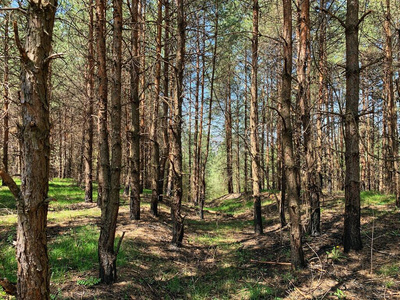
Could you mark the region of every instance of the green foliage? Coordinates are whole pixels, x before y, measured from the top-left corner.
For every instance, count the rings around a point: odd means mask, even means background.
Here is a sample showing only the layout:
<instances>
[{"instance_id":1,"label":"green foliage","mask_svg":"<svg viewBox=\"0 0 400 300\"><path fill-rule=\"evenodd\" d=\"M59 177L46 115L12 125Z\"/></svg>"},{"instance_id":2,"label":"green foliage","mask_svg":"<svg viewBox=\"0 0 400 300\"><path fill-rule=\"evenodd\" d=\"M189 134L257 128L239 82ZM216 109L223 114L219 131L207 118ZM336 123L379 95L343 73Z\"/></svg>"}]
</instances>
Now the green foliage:
<instances>
[{"instance_id":1,"label":"green foliage","mask_svg":"<svg viewBox=\"0 0 400 300\"><path fill-rule=\"evenodd\" d=\"M89 278L77 280L77 284L89 287L99 284L101 280L100 279L96 277L90 276Z\"/></svg>"},{"instance_id":2,"label":"green foliage","mask_svg":"<svg viewBox=\"0 0 400 300\"><path fill-rule=\"evenodd\" d=\"M341 261L341 260L346 258L340 249L340 247L338 246L334 246L331 251L327 251L326 253L328 258L333 260L334 261Z\"/></svg>"},{"instance_id":3,"label":"green foliage","mask_svg":"<svg viewBox=\"0 0 400 300\"><path fill-rule=\"evenodd\" d=\"M332 294L338 298L336 299L346 299L346 296L344 292L338 288L337 289L337 290Z\"/></svg>"},{"instance_id":4,"label":"green foliage","mask_svg":"<svg viewBox=\"0 0 400 300\"><path fill-rule=\"evenodd\" d=\"M395 198L394 195L387 195L374 191L362 191L360 195L362 204L367 205L384 205L395 202Z\"/></svg>"},{"instance_id":5,"label":"green foliage","mask_svg":"<svg viewBox=\"0 0 400 300\"><path fill-rule=\"evenodd\" d=\"M64 179L54 178L49 184L49 191L48 195L56 200L50 203L51 208L58 210L63 209L68 209L69 204L79 203L83 201L85 196L84 190L74 183L72 179ZM93 197L94 197L93 201L96 201L97 197L97 185L94 185Z\"/></svg>"},{"instance_id":6,"label":"green foliage","mask_svg":"<svg viewBox=\"0 0 400 300\"><path fill-rule=\"evenodd\" d=\"M381 266L378 272L380 274L385 276L394 277L399 275L400 273L400 269L399 264L388 264Z\"/></svg>"},{"instance_id":7,"label":"green foliage","mask_svg":"<svg viewBox=\"0 0 400 300\"><path fill-rule=\"evenodd\" d=\"M272 295L274 294L274 290L271 288L265 285L258 283L254 283L256 284L249 284L248 283L247 288L249 295L249 297L248 298L253 300L260 299L265 299L266 297L267 296Z\"/></svg>"}]
</instances>

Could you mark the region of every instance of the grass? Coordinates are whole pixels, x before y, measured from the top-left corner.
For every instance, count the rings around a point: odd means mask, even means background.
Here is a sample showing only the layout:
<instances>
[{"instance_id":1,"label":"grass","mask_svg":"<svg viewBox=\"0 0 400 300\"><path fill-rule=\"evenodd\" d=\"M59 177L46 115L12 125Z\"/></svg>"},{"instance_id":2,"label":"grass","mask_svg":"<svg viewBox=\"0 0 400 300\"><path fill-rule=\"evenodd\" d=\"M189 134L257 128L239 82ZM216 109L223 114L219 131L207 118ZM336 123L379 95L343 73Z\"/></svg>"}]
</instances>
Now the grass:
<instances>
[{"instance_id":1,"label":"grass","mask_svg":"<svg viewBox=\"0 0 400 300\"><path fill-rule=\"evenodd\" d=\"M361 195L361 203L365 205L385 205L396 202L395 201L395 199L394 195L387 195L374 191L362 191L360 197Z\"/></svg>"},{"instance_id":2,"label":"grass","mask_svg":"<svg viewBox=\"0 0 400 300\"><path fill-rule=\"evenodd\" d=\"M218 206L214 207L205 207L204 210L213 211L232 215L239 214L247 212L251 209L253 208L254 202L253 204L253 199L250 197L240 197L238 198L228 199L221 201ZM263 206L271 204L273 201L267 198L262 201L261 205Z\"/></svg>"}]
</instances>

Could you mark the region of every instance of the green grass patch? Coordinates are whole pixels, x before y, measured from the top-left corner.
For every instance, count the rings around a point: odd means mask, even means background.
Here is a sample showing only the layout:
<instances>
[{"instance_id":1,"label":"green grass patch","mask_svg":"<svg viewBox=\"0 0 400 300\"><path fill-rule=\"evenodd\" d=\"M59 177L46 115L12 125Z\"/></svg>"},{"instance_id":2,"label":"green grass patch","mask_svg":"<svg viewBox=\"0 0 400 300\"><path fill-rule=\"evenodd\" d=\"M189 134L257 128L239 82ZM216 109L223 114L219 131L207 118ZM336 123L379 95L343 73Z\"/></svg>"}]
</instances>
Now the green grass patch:
<instances>
[{"instance_id":1,"label":"green grass patch","mask_svg":"<svg viewBox=\"0 0 400 300\"><path fill-rule=\"evenodd\" d=\"M388 195L382 194L378 192L372 191L365 191L361 192L361 203L365 205L385 205L396 202L395 201L395 199L394 195Z\"/></svg>"},{"instance_id":2,"label":"green grass patch","mask_svg":"<svg viewBox=\"0 0 400 300\"><path fill-rule=\"evenodd\" d=\"M395 277L399 275L400 273L400 267L399 263L395 264L388 264L384 265L379 268L378 273L381 275L392 277Z\"/></svg>"},{"instance_id":3,"label":"green grass patch","mask_svg":"<svg viewBox=\"0 0 400 300\"><path fill-rule=\"evenodd\" d=\"M253 208L254 203L252 198L250 197L241 197L237 198L223 200L217 207L205 207L204 210L214 211L232 215L247 212L248 210ZM273 202L269 199L264 199L261 204L262 206L271 204Z\"/></svg>"},{"instance_id":4,"label":"green grass patch","mask_svg":"<svg viewBox=\"0 0 400 300\"><path fill-rule=\"evenodd\" d=\"M84 201L85 195L84 190L80 187L71 179L64 179L54 178L49 184L49 190L48 195L56 200L56 201L51 202L50 206L57 210L63 209L67 209L67 206ZM97 198L97 185L94 185L93 196L95 202Z\"/></svg>"}]
</instances>

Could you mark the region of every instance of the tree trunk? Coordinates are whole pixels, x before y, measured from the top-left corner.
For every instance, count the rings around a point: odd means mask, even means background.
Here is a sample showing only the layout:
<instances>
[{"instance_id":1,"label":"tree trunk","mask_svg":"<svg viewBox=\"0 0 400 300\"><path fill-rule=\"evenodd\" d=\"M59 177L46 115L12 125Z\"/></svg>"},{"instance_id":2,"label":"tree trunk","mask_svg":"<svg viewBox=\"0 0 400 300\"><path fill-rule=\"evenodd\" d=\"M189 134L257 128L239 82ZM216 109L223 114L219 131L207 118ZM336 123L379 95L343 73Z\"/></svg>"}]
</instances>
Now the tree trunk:
<instances>
[{"instance_id":1,"label":"tree trunk","mask_svg":"<svg viewBox=\"0 0 400 300\"><path fill-rule=\"evenodd\" d=\"M22 69L22 79L21 88L23 95L21 100L22 106L22 118L23 122L21 130L22 144L22 157L21 192L20 197L17 202L18 223L17 228L17 256L18 270L17 299L50 299L50 276L48 262L46 228L47 224L49 167L50 149L50 123L49 112L50 104L48 82L51 45L57 1L46 1L40 2L30 1L27 11L27 29L24 49L20 43L18 36L17 22L14 23L15 38L21 55Z\"/></svg>"},{"instance_id":2,"label":"tree trunk","mask_svg":"<svg viewBox=\"0 0 400 300\"><path fill-rule=\"evenodd\" d=\"M169 101L169 52L170 54L169 46L169 42L170 12L169 6L170 8L169 0L164 0L165 13L165 24L164 47L164 67L163 71L164 75L163 90L164 101L163 99L162 103L161 130L161 148L160 159L159 182L158 191L159 199L161 202L164 192L164 186L166 171L166 166L169 153L168 130L168 123Z\"/></svg>"},{"instance_id":3,"label":"tree trunk","mask_svg":"<svg viewBox=\"0 0 400 300\"><path fill-rule=\"evenodd\" d=\"M250 114L250 146L252 173L252 194L254 205L254 229L256 234L262 234L263 232L260 191L260 169L259 148L258 125L258 82L257 78L258 74L258 33L259 5L258 0L253 0L253 16L252 49L252 60L251 67L252 65L251 78L251 91Z\"/></svg>"},{"instance_id":4,"label":"tree trunk","mask_svg":"<svg viewBox=\"0 0 400 300\"><path fill-rule=\"evenodd\" d=\"M103 157L101 151L101 167L104 180L109 180L102 183L109 187L103 190L101 212L101 217L100 234L98 246L99 264L100 264L99 275L102 283L111 284L116 281L117 277L116 262L118 251L114 249L114 245L117 219L119 207L120 175L122 158L121 135L121 93L122 41L122 0L113 0L113 48L112 69L111 104L111 162L107 161L108 157ZM105 15L104 3L100 0L96 0L99 5L98 10L98 16L102 16L99 20L98 27L104 29ZM107 130L107 118L103 116L101 127L102 130L100 138L108 137ZM99 30L99 36L98 41L101 45L105 45L105 35L103 30ZM100 64L105 62L105 52L99 51L98 54L100 58L99 69L106 68ZM108 154L108 141L105 139L100 142L104 144L102 150ZM103 107L107 107L107 94L105 93L101 99ZM103 175L107 171L109 172L107 178ZM105 48L100 49L105 51ZM107 75L104 79L107 80ZM103 112L106 114L107 110Z\"/></svg>"},{"instance_id":5,"label":"tree trunk","mask_svg":"<svg viewBox=\"0 0 400 300\"><path fill-rule=\"evenodd\" d=\"M200 181L199 179L201 185L199 195L200 204L199 213L201 219L203 219L203 209L205 201L206 183L206 178L205 180L206 172L206 168L209 152L210 146L211 132L212 110L214 91L214 86L216 66L217 52L218 43L219 23L219 0L215 0L216 9L215 20L215 26L214 39L212 59L210 86L210 95L208 111L208 120L207 129L206 144L206 148L200 170ZM204 98L204 89L201 96ZM204 84L204 72L202 80ZM205 67L203 62L203 73Z\"/></svg>"},{"instance_id":6,"label":"tree trunk","mask_svg":"<svg viewBox=\"0 0 400 300\"><path fill-rule=\"evenodd\" d=\"M8 173L8 154L9 144L9 107L9 62L8 64L9 58L9 23L10 15L7 13L5 17L4 32L4 78L3 82L4 88L4 95L3 93L4 101L4 108L3 106L4 120L3 149L3 157L2 159L4 171ZM5 186L5 182L3 180L2 185Z\"/></svg>"},{"instance_id":7,"label":"tree trunk","mask_svg":"<svg viewBox=\"0 0 400 300\"><path fill-rule=\"evenodd\" d=\"M130 218L133 220L140 220L140 191L141 187L140 180L140 111L139 84L139 75L140 71L139 60L139 25L138 21L139 7L138 0L132 0L131 13L132 26L131 31L131 39L132 57L130 77L130 99L132 120L131 123L132 129L130 139L130 170L131 174L130 201Z\"/></svg>"},{"instance_id":8,"label":"tree trunk","mask_svg":"<svg viewBox=\"0 0 400 300\"><path fill-rule=\"evenodd\" d=\"M160 154L159 149L159 145L157 136L158 124L159 100L160 95L161 79L161 70L162 30L162 1L158 0L157 18L157 22L156 47L156 55L155 78L155 89L154 98L152 102L150 132L149 136L151 148L150 158L151 172L151 188L152 192L151 199L151 212L154 216L158 216L158 202L159 198L158 189L158 184L160 168L159 161Z\"/></svg>"},{"instance_id":9,"label":"tree trunk","mask_svg":"<svg viewBox=\"0 0 400 300\"><path fill-rule=\"evenodd\" d=\"M300 220L300 201L298 191L299 189L297 180L299 171L296 167L295 157L293 147L293 132L291 118L291 97L292 65L292 9L290 0L283 0L283 34L284 46L283 50L284 54L284 66L282 74L281 100L282 104L281 114L283 121L283 129L282 136L285 167L285 174L287 186L287 193L289 212L291 224L290 229L291 257L292 266L297 269L305 266L304 256L302 246L302 234Z\"/></svg>"},{"instance_id":10,"label":"tree trunk","mask_svg":"<svg viewBox=\"0 0 400 300\"><path fill-rule=\"evenodd\" d=\"M225 129L226 137L225 135L226 151L226 166L227 184L227 188L228 194L233 193L233 162L232 156L233 158L232 151L232 111L231 88L231 78L230 69L228 71L227 94L225 100Z\"/></svg>"},{"instance_id":11,"label":"tree trunk","mask_svg":"<svg viewBox=\"0 0 400 300\"><path fill-rule=\"evenodd\" d=\"M183 238L184 230L183 218L181 214L182 188L182 116L182 107L184 95L183 90L184 61L185 51L185 27L184 4L184 0L177 0L177 43L175 73L175 91L172 106L172 118L170 127L171 129L171 146L170 163L172 164L173 176L173 191L171 205L172 227L172 243L177 246L181 246Z\"/></svg>"},{"instance_id":12,"label":"tree trunk","mask_svg":"<svg viewBox=\"0 0 400 300\"><path fill-rule=\"evenodd\" d=\"M387 128L388 148L386 160L386 179L388 188L388 192L392 193L396 195L396 203L398 203L399 199L397 183L397 167L398 163L396 158L398 154L398 147L397 120L397 116L394 93L393 72L393 52L391 26L390 0L385 1L386 10L384 26L385 36L385 67L384 86L385 102L388 106L386 111L387 117Z\"/></svg>"},{"instance_id":13,"label":"tree trunk","mask_svg":"<svg viewBox=\"0 0 400 300\"><path fill-rule=\"evenodd\" d=\"M200 86L201 82L200 65L201 53L200 42L201 40L200 35L200 31L197 31L196 36L196 48L197 52L196 59L196 72L195 95L195 102L194 107L195 113L194 136L193 135L194 148L192 162L193 163L191 179L191 200L196 206L199 202L198 196L199 186L199 168L201 152L201 137L198 133L202 134L202 125L203 121L202 116L202 111L200 112L199 102L200 100ZM197 20L197 25L200 29L200 18L198 15ZM203 101L200 107L203 108Z\"/></svg>"},{"instance_id":14,"label":"tree trunk","mask_svg":"<svg viewBox=\"0 0 400 300\"><path fill-rule=\"evenodd\" d=\"M297 100L301 110L301 115L303 131L304 149L305 158L306 178L305 186L306 188L306 201L309 208L307 219L308 224L307 229L312 236L316 236L320 234L320 195L317 177L313 140L313 126L311 122L310 90L309 86L310 80L310 72L309 68L310 56L310 18L309 14L310 6L309 0L299 0L297 6L299 10L298 14L297 35L299 40L298 47L297 63L298 89Z\"/></svg>"},{"instance_id":15,"label":"tree trunk","mask_svg":"<svg viewBox=\"0 0 400 300\"><path fill-rule=\"evenodd\" d=\"M359 6L358 0L349 0L347 3L346 26L345 30L346 36L346 112L344 120L345 130L345 162L346 166L345 177L345 204L344 227L343 243L345 252L349 252L351 249L360 250L362 246L360 227L360 170L359 147L359 117L358 113L359 97L359 74L360 76L358 49L359 48L358 33L358 26L359 20L358 16Z\"/></svg>"},{"instance_id":16,"label":"tree trunk","mask_svg":"<svg viewBox=\"0 0 400 300\"><path fill-rule=\"evenodd\" d=\"M94 29L93 4L93 0L89 0L89 28L88 51L87 80L87 95L88 99L87 118L88 125L87 126L87 143L85 149L85 162L84 160L85 168L85 202L93 202L93 151L94 129L94 122L93 118L94 110L94 68L95 64L94 57Z\"/></svg>"}]
</instances>

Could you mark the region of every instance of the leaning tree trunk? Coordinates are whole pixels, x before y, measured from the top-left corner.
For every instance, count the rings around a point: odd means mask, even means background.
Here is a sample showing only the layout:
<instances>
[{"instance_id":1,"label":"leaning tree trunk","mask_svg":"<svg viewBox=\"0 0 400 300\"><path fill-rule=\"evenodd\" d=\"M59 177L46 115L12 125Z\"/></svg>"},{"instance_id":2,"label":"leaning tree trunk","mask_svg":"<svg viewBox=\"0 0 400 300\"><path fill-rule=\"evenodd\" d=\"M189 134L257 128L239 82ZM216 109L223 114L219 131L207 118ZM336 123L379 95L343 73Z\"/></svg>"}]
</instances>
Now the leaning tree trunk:
<instances>
[{"instance_id":1,"label":"leaning tree trunk","mask_svg":"<svg viewBox=\"0 0 400 300\"><path fill-rule=\"evenodd\" d=\"M292 266L297 269L305 266L304 256L302 246L302 233L300 221L300 201L298 191L298 170L296 166L293 144L293 131L291 117L291 97L292 65L292 13L291 0L283 0L283 16L284 62L284 68L282 74L281 98L282 106L281 113L283 121L282 143L285 163L285 174L287 186L287 194L288 206L291 224L290 229L291 257Z\"/></svg>"},{"instance_id":2,"label":"leaning tree trunk","mask_svg":"<svg viewBox=\"0 0 400 300\"><path fill-rule=\"evenodd\" d=\"M259 149L258 126L258 93L257 89L258 87L257 83L258 69L258 33L259 5L258 0L253 0L253 22L252 55L252 60L251 67L252 65L251 78L251 91L250 114L250 146L252 173L252 194L254 205L254 229L256 234L262 234L263 231L261 205L260 190L260 158Z\"/></svg>"},{"instance_id":3,"label":"leaning tree trunk","mask_svg":"<svg viewBox=\"0 0 400 300\"><path fill-rule=\"evenodd\" d=\"M358 19L359 4L358 0L347 0L347 11L345 28L346 42L346 113L344 118L345 128L345 162L346 166L345 177L345 204L344 227L343 243L345 252L349 252L351 249L360 250L362 246L360 227L360 168L359 145L359 117L358 113L360 72L358 50L359 46L358 35L359 17Z\"/></svg>"},{"instance_id":4,"label":"leaning tree trunk","mask_svg":"<svg viewBox=\"0 0 400 300\"><path fill-rule=\"evenodd\" d=\"M170 162L172 166L173 186L173 191L171 205L172 224L173 228L172 233L172 243L177 246L181 246L183 238L184 230L183 218L181 214L182 188L182 119L183 89L184 58L185 52L185 28L184 5L184 0L177 0L177 43L175 73L175 93L172 105L171 136L171 145Z\"/></svg>"},{"instance_id":5,"label":"leaning tree trunk","mask_svg":"<svg viewBox=\"0 0 400 300\"><path fill-rule=\"evenodd\" d=\"M49 69L49 63L54 56L50 56L53 28L57 1L30 1L27 11L27 28L25 44L25 48L20 44L16 21L14 25L15 37L21 55L22 69L22 81L21 88L23 95L21 100L22 106L22 117L23 123L21 128L22 152L21 192L17 204L18 223L17 228L17 256L18 270L17 299L50 299L49 285L50 277L48 262L46 230L48 206L49 201L48 192L50 145L50 121L49 116L50 100L48 83Z\"/></svg>"}]
</instances>

